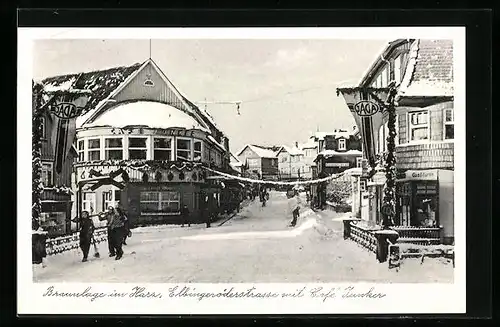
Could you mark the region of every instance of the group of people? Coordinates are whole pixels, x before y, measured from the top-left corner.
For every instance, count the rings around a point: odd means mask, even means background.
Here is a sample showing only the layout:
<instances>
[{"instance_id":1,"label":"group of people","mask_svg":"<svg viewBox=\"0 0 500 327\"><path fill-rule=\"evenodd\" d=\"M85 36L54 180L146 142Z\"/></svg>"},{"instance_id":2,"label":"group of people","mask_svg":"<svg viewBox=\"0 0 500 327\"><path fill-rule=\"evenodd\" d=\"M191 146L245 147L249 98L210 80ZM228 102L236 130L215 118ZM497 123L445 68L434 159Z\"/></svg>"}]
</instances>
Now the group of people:
<instances>
[{"instance_id":1,"label":"group of people","mask_svg":"<svg viewBox=\"0 0 500 327\"><path fill-rule=\"evenodd\" d=\"M120 260L123 255L122 245L127 245L126 241L127 237L131 236L129 220L123 209L119 205L115 207L110 206L107 211L99 214L99 220L102 221L107 220L107 232L109 257L115 257L115 260ZM74 222L78 221L80 226L79 230L80 234L80 247L83 253L82 263L88 261L88 254L92 243L95 243L94 235L95 226L89 212L85 211L82 211L81 217L73 220Z\"/></svg>"}]
</instances>

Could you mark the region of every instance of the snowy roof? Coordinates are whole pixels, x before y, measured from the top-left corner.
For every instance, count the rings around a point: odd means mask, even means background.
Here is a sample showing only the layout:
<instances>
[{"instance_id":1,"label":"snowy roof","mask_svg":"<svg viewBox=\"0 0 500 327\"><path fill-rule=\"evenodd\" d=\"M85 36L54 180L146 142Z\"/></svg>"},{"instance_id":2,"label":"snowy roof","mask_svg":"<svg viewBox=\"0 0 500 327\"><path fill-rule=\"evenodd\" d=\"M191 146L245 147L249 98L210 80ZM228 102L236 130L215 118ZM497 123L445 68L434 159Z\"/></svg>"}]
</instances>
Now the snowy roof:
<instances>
[{"instance_id":1,"label":"snowy roof","mask_svg":"<svg viewBox=\"0 0 500 327\"><path fill-rule=\"evenodd\" d=\"M317 155L327 157L339 155L362 155L362 152L358 150L350 150L341 152L333 150L323 150Z\"/></svg>"},{"instance_id":2,"label":"snowy roof","mask_svg":"<svg viewBox=\"0 0 500 327\"><path fill-rule=\"evenodd\" d=\"M215 145L219 147L221 150L226 151L225 147L221 144L218 142L217 141L212 135L208 135L208 139L214 143L215 143Z\"/></svg>"},{"instance_id":3,"label":"snowy roof","mask_svg":"<svg viewBox=\"0 0 500 327\"><path fill-rule=\"evenodd\" d=\"M86 124L82 127L110 126L122 128L126 126L147 126L151 128L168 128L177 127L179 128L207 130L197 122L195 118L184 112L174 107L163 103L148 101L137 101L119 104L105 112L95 119L92 123Z\"/></svg>"},{"instance_id":4,"label":"snowy roof","mask_svg":"<svg viewBox=\"0 0 500 327\"><path fill-rule=\"evenodd\" d=\"M423 96L453 96L453 40L434 40L420 39L415 41L410 50L409 60L403 80L400 89L400 96L414 97Z\"/></svg>"},{"instance_id":5,"label":"snowy roof","mask_svg":"<svg viewBox=\"0 0 500 327\"><path fill-rule=\"evenodd\" d=\"M272 148L255 145L251 144L247 144L236 154L239 155L248 147L260 157L263 158L276 158L276 152L278 151L274 151Z\"/></svg>"},{"instance_id":6,"label":"snowy roof","mask_svg":"<svg viewBox=\"0 0 500 327\"><path fill-rule=\"evenodd\" d=\"M317 144L311 137L307 142L299 145L300 148L303 149L317 148L318 145Z\"/></svg>"},{"instance_id":7,"label":"snowy roof","mask_svg":"<svg viewBox=\"0 0 500 327\"><path fill-rule=\"evenodd\" d=\"M89 72L81 73L75 73L64 75L49 77L41 81L45 91L53 91L72 88L89 90L92 92L87 105L88 111L84 114L88 119L99 103L104 100L129 76L141 67L141 63L137 63L133 65L117 67ZM83 122L82 117L78 117L77 122L77 126Z\"/></svg>"},{"instance_id":8,"label":"snowy roof","mask_svg":"<svg viewBox=\"0 0 500 327\"><path fill-rule=\"evenodd\" d=\"M284 150L290 154L291 155L302 155L304 154L302 150L301 149L296 147L282 146L281 148L276 155L283 150Z\"/></svg>"}]
</instances>

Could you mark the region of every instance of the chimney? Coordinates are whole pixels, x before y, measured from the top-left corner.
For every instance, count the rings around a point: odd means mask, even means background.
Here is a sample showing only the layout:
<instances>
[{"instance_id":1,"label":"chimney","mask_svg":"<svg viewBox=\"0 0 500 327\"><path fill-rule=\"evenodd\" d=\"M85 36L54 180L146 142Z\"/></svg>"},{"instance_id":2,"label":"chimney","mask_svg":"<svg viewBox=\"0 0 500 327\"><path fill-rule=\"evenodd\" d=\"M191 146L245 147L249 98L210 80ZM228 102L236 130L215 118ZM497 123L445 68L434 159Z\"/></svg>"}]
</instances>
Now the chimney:
<instances>
[{"instance_id":1,"label":"chimney","mask_svg":"<svg viewBox=\"0 0 500 327\"><path fill-rule=\"evenodd\" d=\"M295 147L298 148L298 142L296 140L295 145Z\"/></svg>"}]
</instances>

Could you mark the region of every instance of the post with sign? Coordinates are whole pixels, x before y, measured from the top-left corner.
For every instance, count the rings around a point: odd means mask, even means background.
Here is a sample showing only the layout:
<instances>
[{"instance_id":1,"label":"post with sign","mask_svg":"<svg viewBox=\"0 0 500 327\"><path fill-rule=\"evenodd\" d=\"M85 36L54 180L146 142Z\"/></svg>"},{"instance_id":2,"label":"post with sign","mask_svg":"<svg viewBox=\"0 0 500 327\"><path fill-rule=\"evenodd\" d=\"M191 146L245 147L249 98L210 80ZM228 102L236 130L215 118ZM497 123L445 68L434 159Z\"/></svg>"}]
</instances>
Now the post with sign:
<instances>
[{"instance_id":1,"label":"post with sign","mask_svg":"<svg viewBox=\"0 0 500 327\"><path fill-rule=\"evenodd\" d=\"M387 145L388 153L385 164L385 171L387 179L384 190L384 203L382 207L382 214L383 218L382 227L387 230L391 225L395 212L395 155L394 157L395 144L394 140L396 135L395 126L395 107L394 100L397 90L393 82L388 88L375 88L367 87L341 88L337 89L337 95L342 94L359 128L363 144L363 158L368 161L369 168L367 173L363 174L365 178L370 178L375 174L376 160L376 147L375 143L379 136L379 130L383 123L383 115L387 112L389 116L389 135L387 139Z\"/></svg>"}]
</instances>

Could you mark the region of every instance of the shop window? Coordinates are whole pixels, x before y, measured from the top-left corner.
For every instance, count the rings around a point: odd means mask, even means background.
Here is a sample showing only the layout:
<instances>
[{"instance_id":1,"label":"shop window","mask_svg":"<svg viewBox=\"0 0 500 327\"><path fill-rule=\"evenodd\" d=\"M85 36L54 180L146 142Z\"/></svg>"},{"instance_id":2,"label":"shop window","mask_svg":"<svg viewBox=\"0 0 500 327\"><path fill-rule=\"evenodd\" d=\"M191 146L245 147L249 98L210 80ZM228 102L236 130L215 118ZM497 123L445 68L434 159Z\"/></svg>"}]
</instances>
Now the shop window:
<instances>
[{"instance_id":1,"label":"shop window","mask_svg":"<svg viewBox=\"0 0 500 327\"><path fill-rule=\"evenodd\" d=\"M92 214L95 212L96 208L96 197L94 192L84 192L82 195L82 210L85 211L90 212L88 213Z\"/></svg>"},{"instance_id":2,"label":"shop window","mask_svg":"<svg viewBox=\"0 0 500 327\"><path fill-rule=\"evenodd\" d=\"M176 150L177 160L181 159L184 160L188 160L188 161L192 160L191 151L191 139L177 138L177 142L176 143L177 147Z\"/></svg>"},{"instance_id":3,"label":"shop window","mask_svg":"<svg viewBox=\"0 0 500 327\"><path fill-rule=\"evenodd\" d=\"M153 141L154 145L153 146L153 154L154 160L171 160L172 154L172 139L170 138L159 138L155 137Z\"/></svg>"},{"instance_id":4,"label":"shop window","mask_svg":"<svg viewBox=\"0 0 500 327\"><path fill-rule=\"evenodd\" d=\"M180 209L180 196L179 192L173 191L154 191L150 192L140 192L140 209L142 215L159 215L178 214Z\"/></svg>"},{"instance_id":5,"label":"shop window","mask_svg":"<svg viewBox=\"0 0 500 327\"><path fill-rule=\"evenodd\" d=\"M454 110L452 109L445 109L444 112L444 139L454 139Z\"/></svg>"},{"instance_id":6,"label":"shop window","mask_svg":"<svg viewBox=\"0 0 500 327\"><path fill-rule=\"evenodd\" d=\"M108 191L104 191L102 194L103 199L102 204L102 211L106 211L110 206L115 208L118 204L120 200L121 196L121 191L119 190L110 190Z\"/></svg>"},{"instance_id":7,"label":"shop window","mask_svg":"<svg viewBox=\"0 0 500 327\"><path fill-rule=\"evenodd\" d=\"M122 160L123 158L123 139L121 138L106 138L105 141L105 160Z\"/></svg>"},{"instance_id":8,"label":"shop window","mask_svg":"<svg viewBox=\"0 0 500 327\"><path fill-rule=\"evenodd\" d=\"M84 140L79 140L77 143L78 161L84 161L84 153L85 149L84 147L85 143Z\"/></svg>"},{"instance_id":9,"label":"shop window","mask_svg":"<svg viewBox=\"0 0 500 327\"><path fill-rule=\"evenodd\" d=\"M344 138L340 138L338 141L338 150L346 150L346 140Z\"/></svg>"},{"instance_id":10,"label":"shop window","mask_svg":"<svg viewBox=\"0 0 500 327\"><path fill-rule=\"evenodd\" d=\"M202 159L202 141L196 140L194 140L194 159L192 160L197 161L201 161Z\"/></svg>"},{"instance_id":11,"label":"shop window","mask_svg":"<svg viewBox=\"0 0 500 327\"><path fill-rule=\"evenodd\" d=\"M129 159L134 159L138 160L143 159L143 160L147 158L147 138L143 137L129 137L128 151L129 153Z\"/></svg>"},{"instance_id":12,"label":"shop window","mask_svg":"<svg viewBox=\"0 0 500 327\"><path fill-rule=\"evenodd\" d=\"M96 138L98 139L89 139L88 142L88 161L95 161L100 160L100 139Z\"/></svg>"},{"instance_id":13,"label":"shop window","mask_svg":"<svg viewBox=\"0 0 500 327\"><path fill-rule=\"evenodd\" d=\"M41 166L41 181L43 185L47 187L49 186L53 186L53 163L51 162L42 162Z\"/></svg>"},{"instance_id":14,"label":"shop window","mask_svg":"<svg viewBox=\"0 0 500 327\"><path fill-rule=\"evenodd\" d=\"M429 127L428 112L426 109L425 111L409 112L408 115L409 135L410 141L414 141L429 140Z\"/></svg>"}]
</instances>

